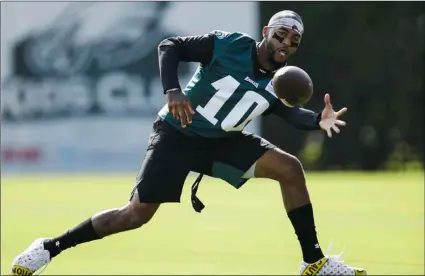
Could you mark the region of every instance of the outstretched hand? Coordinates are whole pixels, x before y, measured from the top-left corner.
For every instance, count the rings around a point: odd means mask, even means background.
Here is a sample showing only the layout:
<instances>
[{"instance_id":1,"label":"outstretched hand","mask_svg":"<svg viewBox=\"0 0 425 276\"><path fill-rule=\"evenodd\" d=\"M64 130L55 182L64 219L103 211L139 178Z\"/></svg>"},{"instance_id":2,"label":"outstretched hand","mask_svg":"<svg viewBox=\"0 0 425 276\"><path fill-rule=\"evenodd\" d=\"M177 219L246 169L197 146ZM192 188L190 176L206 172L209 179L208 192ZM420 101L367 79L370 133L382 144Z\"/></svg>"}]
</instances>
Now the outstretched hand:
<instances>
[{"instance_id":1,"label":"outstretched hand","mask_svg":"<svg viewBox=\"0 0 425 276\"><path fill-rule=\"evenodd\" d=\"M321 114L321 119L319 123L321 129L327 132L328 137L331 138L332 136L332 129L336 133L340 133L340 128L339 130L338 126L345 126L347 122L337 119L341 116L347 111L347 108L345 107L341 109L337 112L334 111L330 100L330 95L326 94L324 98L325 106L325 107Z\"/></svg>"}]
</instances>

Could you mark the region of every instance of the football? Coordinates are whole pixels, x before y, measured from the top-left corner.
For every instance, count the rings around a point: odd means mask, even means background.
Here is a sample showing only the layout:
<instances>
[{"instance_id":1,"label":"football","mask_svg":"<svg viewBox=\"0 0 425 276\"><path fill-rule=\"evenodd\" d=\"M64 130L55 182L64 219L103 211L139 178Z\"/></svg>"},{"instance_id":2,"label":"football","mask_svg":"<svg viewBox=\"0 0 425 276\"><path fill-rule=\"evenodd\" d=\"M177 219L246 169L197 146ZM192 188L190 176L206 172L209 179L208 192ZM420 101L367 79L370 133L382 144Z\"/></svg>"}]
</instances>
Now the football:
<instances>
[{"instance_id":1,"label":"football","mask_svg":"<svg viewBox=\"0 0 425 276\"><path fill-rule=\"evenodd\" d=\"M300 106L308 102L311 98L313 94L313 84L311 79L309 75L302 69L298 67L294 66L286 66L281 68L274 74L272 82L275 93L281 100L284 104L290 107Z\"/></svg>"}]
</instances>

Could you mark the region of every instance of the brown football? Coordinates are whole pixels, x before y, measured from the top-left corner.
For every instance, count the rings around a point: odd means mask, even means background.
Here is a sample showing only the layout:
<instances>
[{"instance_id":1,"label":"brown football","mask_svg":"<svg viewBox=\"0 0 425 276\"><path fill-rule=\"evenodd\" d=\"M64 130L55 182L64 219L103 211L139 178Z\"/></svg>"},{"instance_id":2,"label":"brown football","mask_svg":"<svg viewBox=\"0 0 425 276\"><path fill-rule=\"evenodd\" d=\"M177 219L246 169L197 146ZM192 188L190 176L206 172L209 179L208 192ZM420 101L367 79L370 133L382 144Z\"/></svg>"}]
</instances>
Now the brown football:
<instances>
[{"instance_id":1,"label":"brown football","mask_svg":"<svg viewBox=\"0 0 425 276\"><path fill-rule=\"evenodd\" d=\"M298 67L294 66L286 66L281 68L274 74L272 84L273 82L273 87L276 94L282 101L285 105L290 106L300 106L308 102L311 98L313 94L313 84L311 79L309 75L302 69Z\"/></svg>"}]
</instances>

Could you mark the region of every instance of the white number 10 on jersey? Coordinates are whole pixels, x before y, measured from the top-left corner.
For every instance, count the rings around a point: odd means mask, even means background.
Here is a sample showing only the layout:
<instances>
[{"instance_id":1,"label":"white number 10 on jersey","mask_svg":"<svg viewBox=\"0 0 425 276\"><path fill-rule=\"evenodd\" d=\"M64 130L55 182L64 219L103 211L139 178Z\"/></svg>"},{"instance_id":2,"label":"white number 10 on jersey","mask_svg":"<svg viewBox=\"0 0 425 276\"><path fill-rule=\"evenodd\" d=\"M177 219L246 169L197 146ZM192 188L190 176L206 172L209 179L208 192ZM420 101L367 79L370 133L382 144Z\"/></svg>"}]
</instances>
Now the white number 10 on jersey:
<instances>
[{"instance_id":1,"label":"white number 10 on jersey","mask_svg":"<svg viewBox=\"0 0 425 276\"><path fill-rule=\"evenodd\" d=\"M196 111L200 113L207 120L214 125L221 123L221 128L225 131L240 131L254 118L262 114L270 105L268 101L263 96L253 91L248 90L220 123L216 117L216 115L226 102L237 89L239 87L240 83L231 76L227 76L211 84L217 91L204 107L198 106L196 107ZM248 114L247 114L254 105L256 107ZM246 116L247 118L242 122L239 121Z\"/></svg>"}]
</instances>

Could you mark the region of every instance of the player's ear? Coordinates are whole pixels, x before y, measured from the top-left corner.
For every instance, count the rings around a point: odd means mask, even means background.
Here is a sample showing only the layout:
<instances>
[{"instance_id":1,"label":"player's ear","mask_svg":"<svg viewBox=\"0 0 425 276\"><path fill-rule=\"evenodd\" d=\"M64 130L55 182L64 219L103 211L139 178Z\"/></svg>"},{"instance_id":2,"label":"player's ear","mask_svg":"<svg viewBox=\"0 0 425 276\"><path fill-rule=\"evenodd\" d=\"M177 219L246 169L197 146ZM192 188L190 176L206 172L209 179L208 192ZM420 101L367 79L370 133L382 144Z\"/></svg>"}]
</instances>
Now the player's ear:
<instances>
[{"instance_id":1,"label":"player's ear","mask_svg":"<svg viewBox=\"0 0 425 276\"><path fill-rule=\"evenodd\" d=\"M263 28L263 32L262 30L263 36L263 38L267 38L269 32L269 28L266 26L264 27Z\"/></svg>"}]
</instances>

